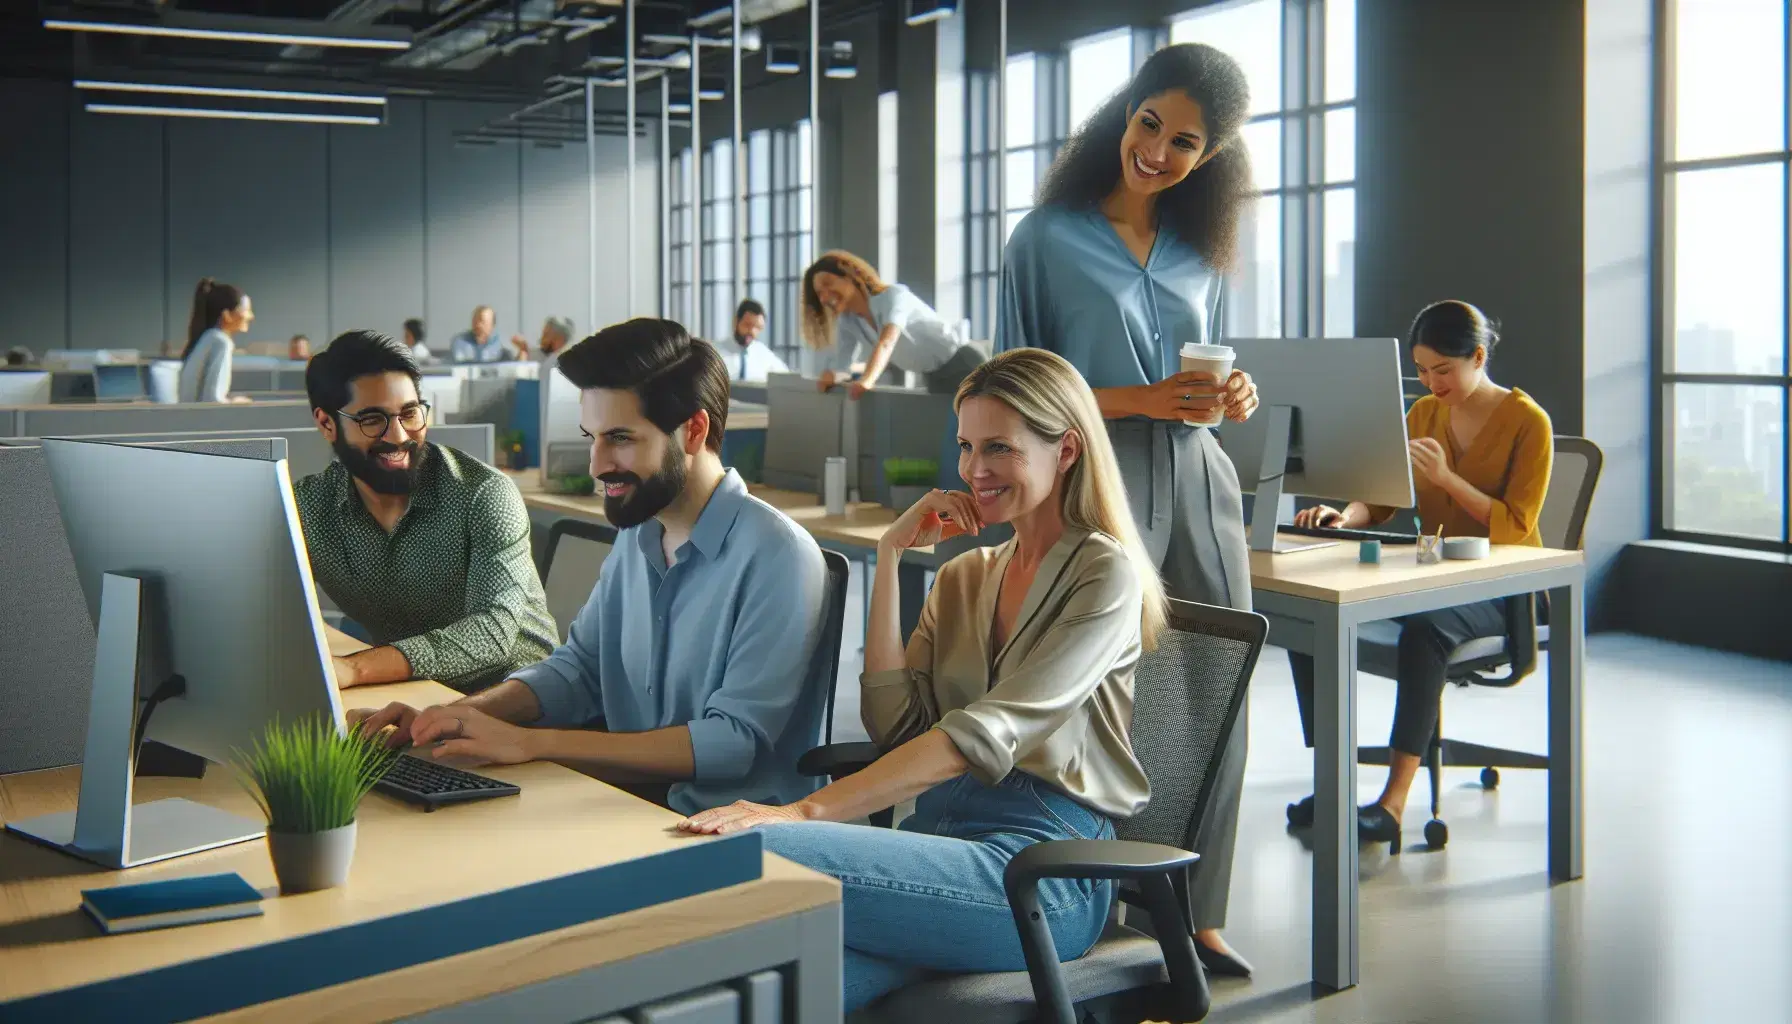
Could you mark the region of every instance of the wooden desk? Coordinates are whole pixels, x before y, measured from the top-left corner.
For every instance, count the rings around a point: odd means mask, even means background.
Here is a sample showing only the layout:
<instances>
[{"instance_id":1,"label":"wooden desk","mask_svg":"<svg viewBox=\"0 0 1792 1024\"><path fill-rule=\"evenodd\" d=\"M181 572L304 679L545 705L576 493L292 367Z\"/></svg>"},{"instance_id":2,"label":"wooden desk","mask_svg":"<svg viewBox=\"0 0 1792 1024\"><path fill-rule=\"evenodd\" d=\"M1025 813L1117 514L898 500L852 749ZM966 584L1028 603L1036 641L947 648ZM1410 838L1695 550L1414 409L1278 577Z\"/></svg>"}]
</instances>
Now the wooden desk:
<instances>
[{"instance_id":1,"label":"wooden desk","mask_svg":"<svg viewBox=\"0 0 1792 1024\"><path fill-rule=\"evenodd\" d=\"M1250 553L1255 609L1271 620L1270 643L1315 657L1314 741L1315 791L1313 915L1313 978L1331 989L1354 986L1359 978L1359 873L1356 807L1356 668L1358 627L1368 622L1544 590L1550 591L1548 872L1557 880L1578 879L1583 871L1581 721L1584 630L1582 594L1584 560L1581 552L1496 545L1487 559L1418 565L1415 547L1383 547L1381 566L1358 565L1358 545L1342 544L1289 554Z\"/></svg>"},{"instance_id":2,"label":"wooden desk","mask_svg":"<svg viewBox=\"0 0 1792 1024\"><path fill-rule=\"evenodd\" d=\"M10 835L0 837L0 1020L207 1019L238 1021L377 1021L425 1015L430 1019L582 1021L768 970L782 970L784 999L801 1022L836 1022L840 1012L839 885L832 879L768 855L760 877L721 888L707 888L759 855L756 836L740 847L672 832L676 815L556 764L534 763L480 770L523 787L521 795L428 812L372 793L361 808L358 847L349 884L336 890L264 900L265 916L106 937L79 909L81 889L232 870L266 891L275 883L263 840L121 872L105 871ZM0 778L0 814L9 819L72 807L79 787L78 767ZM183 795L253 817L254 804L224 770L202 779L138 779L135 801ZM440 703L459 695L432 682L345 690L344 707ZM331 648L344 654L359 645L336 635Z\"/></svg>"}]
</instances>

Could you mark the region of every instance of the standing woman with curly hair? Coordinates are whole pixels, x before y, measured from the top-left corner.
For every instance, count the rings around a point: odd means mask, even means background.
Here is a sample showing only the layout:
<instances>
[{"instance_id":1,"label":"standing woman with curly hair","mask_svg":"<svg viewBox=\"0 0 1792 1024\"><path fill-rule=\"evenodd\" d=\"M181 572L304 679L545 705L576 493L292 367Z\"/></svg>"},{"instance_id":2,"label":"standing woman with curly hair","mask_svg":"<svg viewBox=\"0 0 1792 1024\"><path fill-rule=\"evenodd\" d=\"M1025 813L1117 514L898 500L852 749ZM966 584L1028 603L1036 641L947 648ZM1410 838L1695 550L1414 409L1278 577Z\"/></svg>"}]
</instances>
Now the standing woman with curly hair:
<instances>
[{"instance_id":1,"label":"standing woman with curly hair","mask_svg":"<svg viewBox=\"0 0 1792 1024\"><path fill-rule=\"evenodd\" d=\"M980 352L966 343L958 330L902 284L884 282L870 264L848 251L827 251L805 271L801 287L803 339L812 349L837 351L837 369L824 370L819 384L824 392L838 381L838 370L849 366L866 349L864 373L850 385L849 396L855 400L874 387L887 367L921 374L929 392L949 394L983 361Z\"/></svg>"},{"instance_id":2,"label":"standing woman with curly hair","mask_svg":"<svg viewBox=\"0 0 1792 1024\"><path fill-rule=\"evenodd\" d=\"M1236 267L1239 217L1253 191L1248 156L1239 133L1249 113L1247 79L1235 61L1211 46L1184 44L1162 48L1070 138L1042 184L1037 206L1015 228L1006 249L996 336L997 352L1023 347L1047 348L1071 361L1093 389L1119 462L1135 522L1172 598L1249 610L1252 592L1237 472L1209 428L1186 423L1221 408L1227 418L1242 422L1258 407L1256 388L1242 371L1221 382L1210 374L1179 372L1182 344L1219 344L1223 333L1222 276ZM1214 973L1248 977L1251 968L1222 938L1249 727L1242 716L1230 741L1195 849L1202 855L1191 886L1191 909L1201 961Z\"/></svg>"}]
</instances>

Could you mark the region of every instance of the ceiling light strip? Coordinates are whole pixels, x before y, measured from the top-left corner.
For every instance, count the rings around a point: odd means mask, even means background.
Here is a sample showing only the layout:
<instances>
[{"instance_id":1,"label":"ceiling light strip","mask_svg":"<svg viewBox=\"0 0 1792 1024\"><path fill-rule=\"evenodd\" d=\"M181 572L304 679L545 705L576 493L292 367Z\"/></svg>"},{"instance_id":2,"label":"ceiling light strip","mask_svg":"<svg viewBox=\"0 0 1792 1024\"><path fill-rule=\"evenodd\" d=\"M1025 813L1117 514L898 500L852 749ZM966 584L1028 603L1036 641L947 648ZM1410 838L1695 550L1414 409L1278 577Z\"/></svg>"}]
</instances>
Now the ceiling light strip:
<instances>
[{"instance_id":1,"label":"ceiling light strip","mask_svg":"<svg viewBox=\"0 0 1792 1024\"><path fill-rule=\"evenodd\" d=\"M232 110L179 107L167 107L98 103L89 103L84 108L88 113L196 118L353 125L379 125L383 123L380 117L368 115Z\"/></svg>"},{"instance_id":2,"label":"ceiling light strip","mask_svg":"<svg viewBox=\"0 0 1792 1024\"><path fill-rule=\"evenodd\" d=\"M114 92L183 95L229 98L262 99L373 105L383 106L387 104L386 96L321 93L250 88L238 88L90 80L76 80L73 84L76 89Z\"/></svg>"},{"instance_id":3,"label":"ceiling light strip","mask_svg":"<svg viewBox=\"0 0 1792 1024\"><path fill-rule=\"evenodd\" d=\"M285 45L393 50L409 50L412 44L408 39L297 34L243 30L55 19L47 19L42 23L45 29L116 34L263 43Z\"/></svg>"}]
</instances>

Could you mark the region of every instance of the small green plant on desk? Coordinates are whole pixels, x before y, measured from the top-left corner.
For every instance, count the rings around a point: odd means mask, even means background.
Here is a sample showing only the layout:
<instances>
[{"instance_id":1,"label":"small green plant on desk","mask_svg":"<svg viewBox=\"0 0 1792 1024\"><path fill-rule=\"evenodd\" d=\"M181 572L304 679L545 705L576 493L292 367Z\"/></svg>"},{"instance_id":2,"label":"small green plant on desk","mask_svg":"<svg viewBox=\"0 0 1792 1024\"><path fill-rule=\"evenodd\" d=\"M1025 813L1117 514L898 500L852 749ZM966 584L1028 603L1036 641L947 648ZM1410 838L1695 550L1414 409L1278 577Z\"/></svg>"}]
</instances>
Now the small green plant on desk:
<instances>
[{"instance_id":1,"label":"small green plant on desk","mask_svg":"<svg viewBox=\"0 0 1792 1024\"><path fill-rule=\"evenodd\" d=\"M341 886L346 880L355 845L357 811L362 800L386 771L393 754L377 738L364 736L357 730L339 731L333 720L316 716L289 723L273 721L247 752L238 751L234 763L240 781L265 814L270 855L283 895Z\"/></svg>"},{"instance_id":2,"label":"small green plant on desk","mask_svg":"<svg viewBox=\"0 0 1792 1024\"><path fill-rule=\"evenodd\" d=\"M938 460L918 458L889 458L883 462L885 483L889 493L888 506L897 511L905 511L937 485L939 470Z\"/></svg>"},{"instance_id":3,"label":"small green plant on desk","mask_svg":"<svg viewBox=\"0 0 1792 1024\"><path fill-rule=\"evenodd\" d=\"M550 477L544 488L551 493L582 496L592 495L595 491L595 479L587 474L563 474Z\"/></svg>"},{"instance_id":4,"label":"small green plant on desk","mask_svg":"<svg viewBox=\"0 0 1792 1024\"><path fill-rule=\"evenodd\" d=\"M524 459L525 434L521 429L511 429L500 433L495 440L500 468L519 469L525 468Z\"/></svg>"}]
</instances>

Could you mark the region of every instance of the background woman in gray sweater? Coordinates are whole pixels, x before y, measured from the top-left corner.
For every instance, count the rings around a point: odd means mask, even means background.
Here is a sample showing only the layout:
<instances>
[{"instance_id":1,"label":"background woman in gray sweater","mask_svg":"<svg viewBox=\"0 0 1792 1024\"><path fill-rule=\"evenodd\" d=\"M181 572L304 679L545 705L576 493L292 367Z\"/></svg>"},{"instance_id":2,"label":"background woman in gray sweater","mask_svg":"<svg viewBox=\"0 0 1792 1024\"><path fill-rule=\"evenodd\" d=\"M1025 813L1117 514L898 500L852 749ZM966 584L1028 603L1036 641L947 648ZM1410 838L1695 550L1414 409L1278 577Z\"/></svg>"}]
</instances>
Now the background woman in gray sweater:
<instances>
[{"instance_id":1,"label":"background woman in gray sweater","mask_svg":"<svg viewBox=\"0 0 1792 1024\"><path fill-rule=\"evenodd\" d=\"M232 376L233 336L245 332L255 319L250 298L239 288L207 277L199 281L192 304L188 330L189 341L184 351L178 393L180 402L211 402L248 401L242 397L232 398L229 394Z\"/></svg>"}]
</instances>

